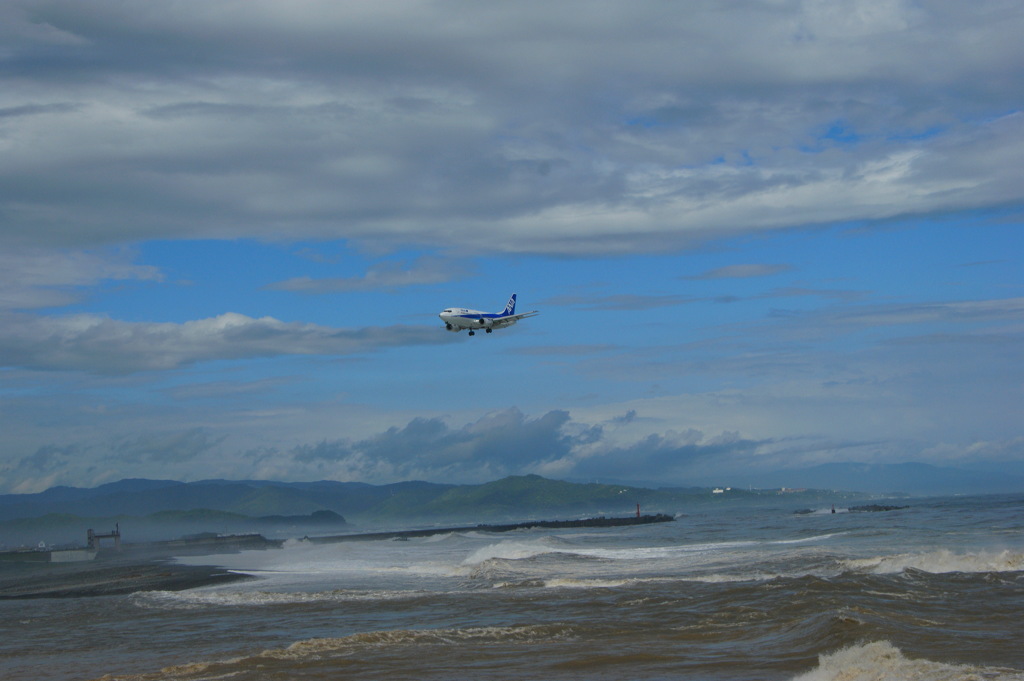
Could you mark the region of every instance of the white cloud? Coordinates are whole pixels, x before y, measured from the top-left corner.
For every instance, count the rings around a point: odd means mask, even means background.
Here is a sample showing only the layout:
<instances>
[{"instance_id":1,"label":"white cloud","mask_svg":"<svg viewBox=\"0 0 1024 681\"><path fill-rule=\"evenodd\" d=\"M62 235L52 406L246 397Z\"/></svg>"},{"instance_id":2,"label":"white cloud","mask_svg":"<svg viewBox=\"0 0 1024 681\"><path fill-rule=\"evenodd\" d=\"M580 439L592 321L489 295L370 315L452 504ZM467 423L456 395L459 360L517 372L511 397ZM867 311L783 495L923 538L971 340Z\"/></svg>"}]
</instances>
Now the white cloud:
<instances>
[{"instance_id":1,"label":"white cloud","mask_svg":"<svg viewBox=\"0 0 1024 681\"><path fill-rule=\"evenodd\" d=\"M75 251L54 251L35 248L0 251L0 310L32 309L62 306L75 301L81 296L80 289L111 280L162 281L163 275L156 267L131 264L128 260L132 254L128 252L103 253Z\"/></svg>"},{"instance_id":2,"label":"white cloud","mask_svg":"<svg viewBox=\"0 0 1024 681\"><path fill-rule=\"evenodd\" d=\"M311 294L323 294L386 289L442 283L462 278L467 275L467 267L447 259L422 257L404 267L401 263L381 263L370 267L364 276L347 278L320 278L300 277L274 283L265 288Z\"/></svg>"},{"instance_id":3,"label":"white cloud","mask_svg":"<svg viewBox=\"0 0 1024 681\"><path fill-rule=\"evenodd\" d=\"M43 315L42 310L81 302L111 282L135 287L163 280L161 270L133 262L152 239L253 239L304 246L322 239L378 256L425 247L433 256L373 266L360 276L293 278L264 287L292 292L343 293L443 284L466 274L448 261L469 254L662 255L712 241L829 224L1005 210L1024 204L1024 128L1024 9L1001 0L736 3L701 0L686 4L601 1L398 4L213 0L194 7L165 2L134 13L112 0L17 0L0 5L0 355L4 384L2 468L21 460L27 486L118 476L109 453L140 475L194 475L204 457L205 475L294 477L487 476L508 472L611 473L632 457L686 475L701 466L925 455L1013 456L1019 449L1021 299L971 289L966 300L927 300L884 288L873 294L816 288L813 279L759 293L750 278L789 273L792 260L811 278L809 260L754 255L694 277L747 293L693 298L650 286L602 297L568 296L552 285L547 305L598 311L657 310L656 318L682 317L703 303L786 299L759 321L736 322L723 306L666 342L648 325L627 341L613 321L595 333L580 325L566 350L556 327L578 323L577 309L546 317L542 346L510 349L523 363L546 353L595 394L567 416L540 396L526 410L449 414L447 398L419 414L370 407L327 380L313 396L299 389L317 381L277 364L230 374L217 360L358 355L351 390L445 389L428 362L379 389L364 355L380 348L459 341L431 327L339 328L230 313L178 323L120 320L114 297L108 314ZM496 258L522 280L534 274L521 258ZM551 379L527 371L508 388Z\"/></svg>"},{"instance_id":4,"label":"white cloud","mask_svg":"<svg viewBox=\"0 0 1024 681\"><path fill-rule=\"evenodd\" d=\"M696 276L685 276L680 278L686 280L704 280L765 277L792 270L793 266L782 264L736 264L713 269Z\"/></svg>"},{"instance_id":5,"label":"white cloud","mask_svg":"<svg viewBox=\"0 0 1024 681\"><path fill-rule=\"evenodd\" d=\"M1018 203L1024 199L1015 171L1024 164L1023 74L1010 66L1024 61L1024 14L1001 3L888 3L750 5L634 3L459 5L456 22L449 4L413 3L397 13L383 7L314 2L294 3L286 14L272 2L213 2L200 11L169 5L144 13L125 13L118 3L20 3L7 10L13 74L0 92L0 111L7 111L0 160L0 242L76 247L149 238L349 238L382 247L421 244L453 251L583 254L665 251L720 237L837 221L860 221ZM294 287L354 286L354 281L287 282Z\"/></svg>"},{"instance_id":6,"label":"white cloud","mask_svg":"<svg viewBox=\"0 0 1024 681\"><path fill-rule=\"evenodd\" d=\"M235 313L226 313L215 317L182 323L128 322L87 314L59 317L7 316L0 325L0 357L5 366L44 370L69 370L112 375L177 368L204 361L292 355L347 355L370 352L383 348L415 344L449 343L448 334L440 334L432 327L393 326L352 329L333 328L303 323L287 323L268 317L256 319Z\"/></svg>"}]
</instances>

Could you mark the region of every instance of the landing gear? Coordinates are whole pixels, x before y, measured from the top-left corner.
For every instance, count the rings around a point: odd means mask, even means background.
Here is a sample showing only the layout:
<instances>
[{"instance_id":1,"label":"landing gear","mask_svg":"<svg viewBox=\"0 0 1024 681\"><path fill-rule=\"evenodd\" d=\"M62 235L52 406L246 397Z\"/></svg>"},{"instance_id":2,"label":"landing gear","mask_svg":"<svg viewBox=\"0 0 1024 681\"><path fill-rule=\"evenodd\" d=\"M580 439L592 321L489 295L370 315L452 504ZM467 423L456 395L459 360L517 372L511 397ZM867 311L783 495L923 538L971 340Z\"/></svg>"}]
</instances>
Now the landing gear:
<instances>
[{"instance_id":1,"label":"landing gear","mask_svg":"<svg viewBox=\"0 0 1024 681\"><path fill-rule=\"evenodd\" d=\"M471 336L475 335L475 331L471 330L468 333L469 336Z\"/></svg>"},{"instance_id":2,"label":"landing gear","mask_svg":"<svg viewBox=\"0 0 1024 681\"><path fill-rule=\"evenodd\" d=\"M484 331L489 334L492 333L493 328L488 328Z\"/></svg>"}]
</instances>

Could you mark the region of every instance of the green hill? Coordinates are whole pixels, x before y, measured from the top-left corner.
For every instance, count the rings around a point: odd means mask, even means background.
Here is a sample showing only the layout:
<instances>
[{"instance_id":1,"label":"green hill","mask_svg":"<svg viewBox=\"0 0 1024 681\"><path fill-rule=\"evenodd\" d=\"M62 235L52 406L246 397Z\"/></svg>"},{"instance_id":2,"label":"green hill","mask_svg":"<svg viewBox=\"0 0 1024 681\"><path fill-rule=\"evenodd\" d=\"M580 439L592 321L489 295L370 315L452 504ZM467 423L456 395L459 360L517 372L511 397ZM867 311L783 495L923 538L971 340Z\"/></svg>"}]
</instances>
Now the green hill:
<instances>
[{"instance_id":1,"label":"green hill","mask_svg":"<svg viewBox=\"0 0 1024 681\"><path fill-rule=\"evenodd\" d=\"M713 494L709 488L647 488L610 484L565 482L526 474L477 485L451 485L413 481L380 486L332 481L290 483L283 482L210 480L190 483L136 480L113 483L95 489L57 488L38 494L0 496L0 545L15 546L40 542L83 544L86 528L108 531L118 524L131 541L168 538L200 532L262 532L275 537L324 534L324 527L344 525L346 518L362 528L377 526L404 527L450 521L484 523L632 514L640 503L643 513L677 513L685 508L722 506L778 496L773 491L731 490L726 494ZM802 495L787 494L786 500L798 505L825 494L838 499L836 494L810 491Z\"/></svg>"}]
</instances>

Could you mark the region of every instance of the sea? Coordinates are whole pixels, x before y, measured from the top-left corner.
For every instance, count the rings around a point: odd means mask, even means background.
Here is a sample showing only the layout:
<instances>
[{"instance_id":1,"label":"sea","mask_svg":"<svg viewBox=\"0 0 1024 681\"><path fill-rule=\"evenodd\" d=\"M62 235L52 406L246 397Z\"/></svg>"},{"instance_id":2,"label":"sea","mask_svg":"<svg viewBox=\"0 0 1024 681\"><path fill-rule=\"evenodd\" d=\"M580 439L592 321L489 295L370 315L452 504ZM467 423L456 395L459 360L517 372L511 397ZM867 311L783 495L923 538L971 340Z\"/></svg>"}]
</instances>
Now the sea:
<instances>
[{"instance_id":1,"label":"sea","mask_svg":"<svg viewBox=\"0 0 1024 681\"><path fill-rule=\"evenodd\" d=\"M216 564L254 577L250 580L177 592L153 591L110 597L0 601L0 679L132 681L406 679L666 680L693 679L836 681L1024 679L1024 495L910 499L880 502L907 508L860 513L826 503L811 509L784 495L750 502L704 504L675 510L675 521L642 526L583 529L532 529L501 533L458 531L423 538L317 544L293 538L281 549L176 559L186 564Z\"/></svg>"}]
</instances>

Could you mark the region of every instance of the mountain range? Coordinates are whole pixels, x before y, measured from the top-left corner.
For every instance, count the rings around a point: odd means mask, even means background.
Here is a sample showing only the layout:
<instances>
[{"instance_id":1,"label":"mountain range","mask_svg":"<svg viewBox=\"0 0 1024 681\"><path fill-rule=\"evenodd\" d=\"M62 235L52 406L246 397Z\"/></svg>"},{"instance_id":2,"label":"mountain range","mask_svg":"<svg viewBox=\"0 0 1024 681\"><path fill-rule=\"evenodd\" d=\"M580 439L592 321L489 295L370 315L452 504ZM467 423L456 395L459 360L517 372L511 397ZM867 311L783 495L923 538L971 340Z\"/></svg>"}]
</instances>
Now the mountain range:
<instances>
[{"instance_id":1,"label":"mountain range","mask_svg":"<svg viewBox=\"0 0 1024 681\"><path fill-rule=\"evenodd\" d=\"M611 483L555 481L534 475L514 476L478 485L458 485L414 481L383 485L341 481L291 482L211 480L188 482L170 480L126 479L92 488L55 487L39 493L0 495L0 544L10 545L26 541L67 541L84 533L83 527L102 528L119 524L149 538L166 538L171 532L230 531L260 531L295 536L345 526L346 520L361 527L405 527L450 521L477 522L631 514L639 504L645 511L674 513L696 505L729 503L775 496L785 487L794 504L885 495L933 496L964 493L1024 491L1024 476L1016 471L964 471L921 464L831 464L758 478L759 490L742 479L725 493L714 494L710 486L677 488L631 486ZM850 492L837 491L837 480Z\"/></svg>"}]
</instances>

